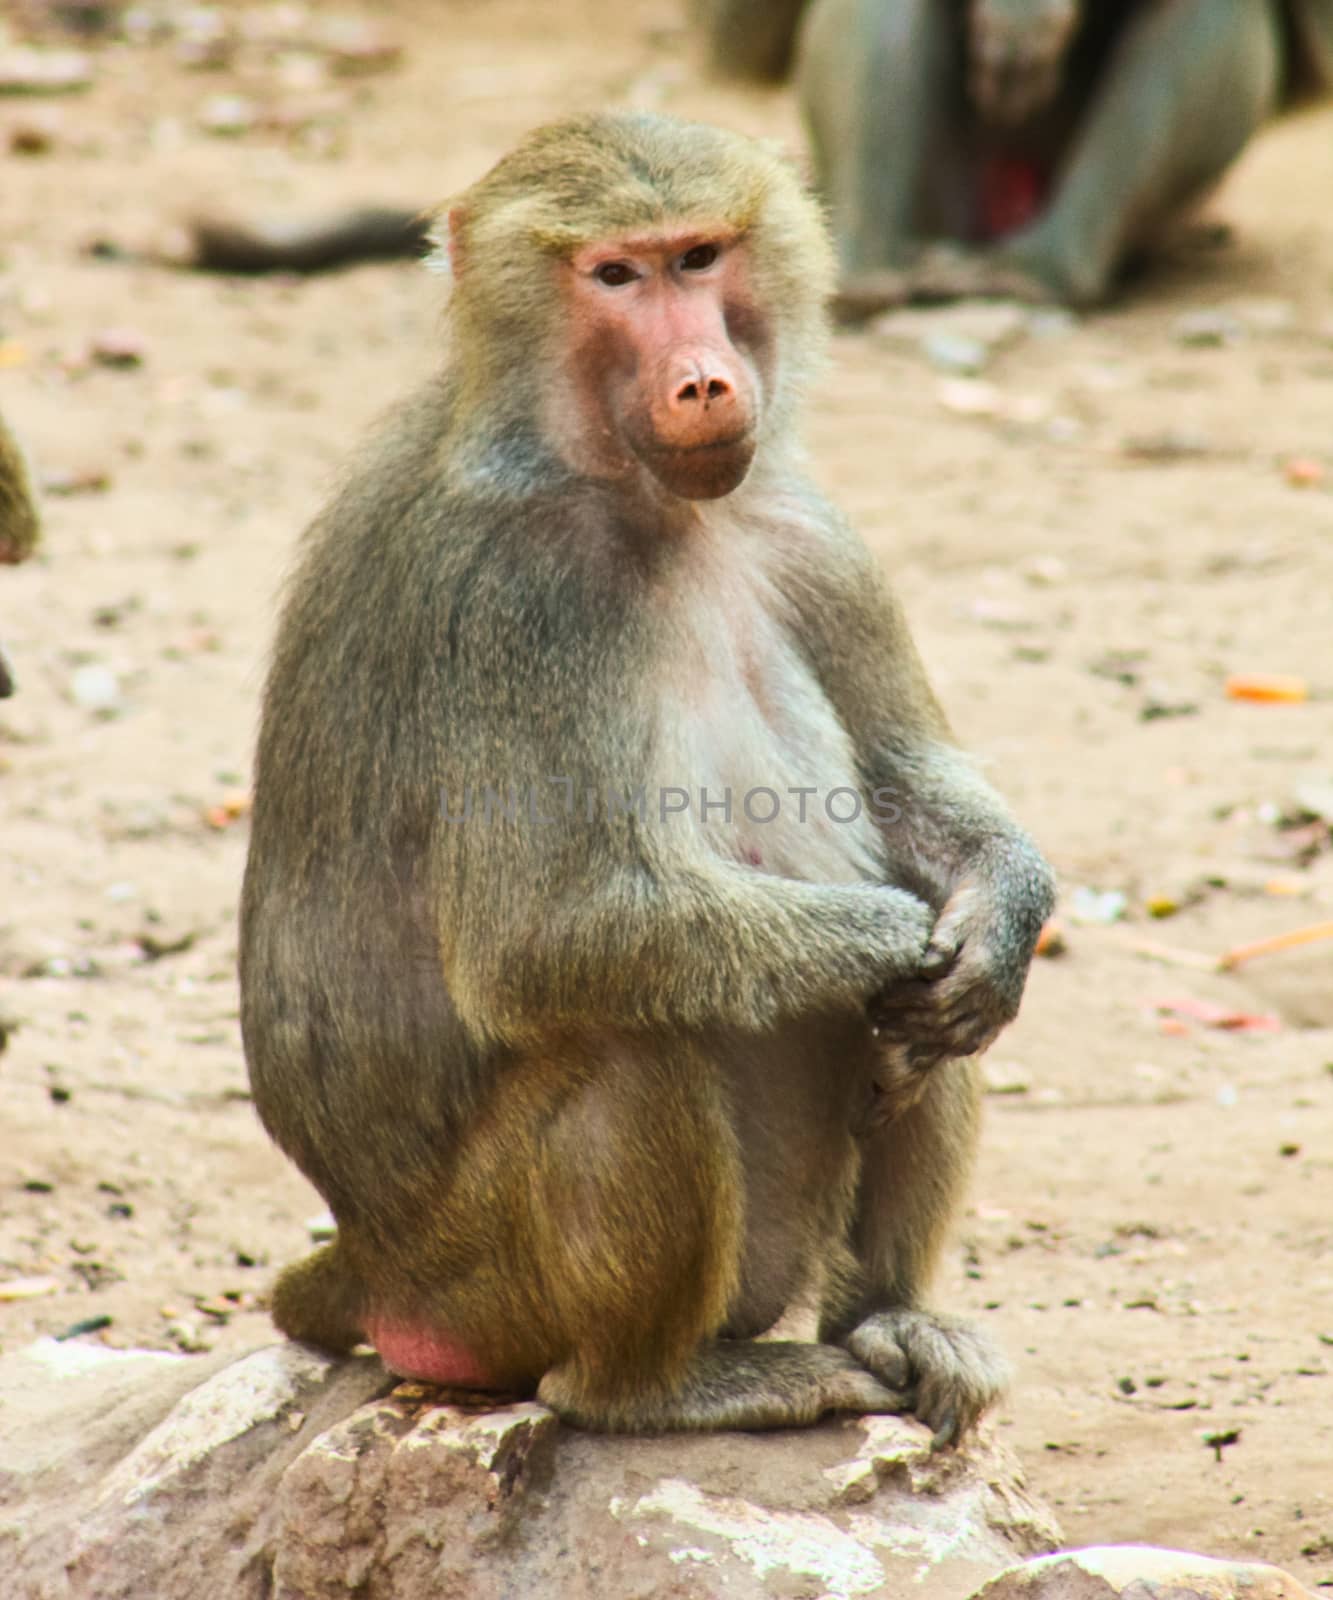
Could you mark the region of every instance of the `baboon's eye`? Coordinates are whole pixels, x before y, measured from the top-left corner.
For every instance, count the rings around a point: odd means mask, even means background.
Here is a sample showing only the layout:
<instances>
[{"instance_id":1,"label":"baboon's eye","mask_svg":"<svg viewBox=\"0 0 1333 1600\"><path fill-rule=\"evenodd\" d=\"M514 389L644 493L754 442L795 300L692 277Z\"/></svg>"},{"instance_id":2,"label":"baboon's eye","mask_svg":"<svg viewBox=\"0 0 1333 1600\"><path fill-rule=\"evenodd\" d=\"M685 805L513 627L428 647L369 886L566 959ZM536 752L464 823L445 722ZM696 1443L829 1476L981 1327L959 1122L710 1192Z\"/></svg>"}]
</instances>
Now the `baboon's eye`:
<instances>
[{"instance_id":1,"label":"baboon's eye","mask_svg":"<svg viewBox=\"0 0 1333 1600\"><path fill-rule=\"evenodd\" d=\"M619 287L631 282L638 276L634 269L627 261L609 261L601 264L595 269L594 276L602 284L609 287Z\"/></svg>"},{"instance_id":2,"label":"baboon's eye","mask_svg":"<svg viewBox=\"0 0 1333 1600\"><path fill-rule=\"evenodd\" d=\"M713 244L701 244L692 248L681 257L680 266L682 270L692 272L703 271L715 263L719 255L718 247Z\"/></svg>"}]
</instances>

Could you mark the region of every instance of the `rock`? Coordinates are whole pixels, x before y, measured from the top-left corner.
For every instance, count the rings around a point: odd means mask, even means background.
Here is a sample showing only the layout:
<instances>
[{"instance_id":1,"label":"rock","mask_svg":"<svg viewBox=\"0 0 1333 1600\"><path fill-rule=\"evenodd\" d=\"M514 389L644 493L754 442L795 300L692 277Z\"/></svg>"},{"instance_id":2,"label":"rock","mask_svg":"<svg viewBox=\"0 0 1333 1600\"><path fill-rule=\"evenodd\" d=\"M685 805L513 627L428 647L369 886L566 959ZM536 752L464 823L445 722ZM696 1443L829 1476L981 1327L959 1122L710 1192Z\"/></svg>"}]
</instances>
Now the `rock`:
<instances>
[{"instance_id":1,"label":"rock","mask_svg":"<svg viewBox=\"0 0 1333 1600\"><path fill-rule=\"evenodd\" d=\"M980 1589L973 1600L1110 1600L1121 1595L1127 1600L1147 1600L1152 1595L1164 1600L1315 1600L1309 1590L1283 1571L1268 1565L1218 1561L1187 1553L1142 1546L1102 1546L1048 1556L1028 1562L999 1575Z\"/></svg>"},{"instance_id":2,"label":"rock","mask_svg":"<svg viewBox=\"0 0 1333 1600\"><path fill-rule=\"evenodd\" d=\"M208 97L198 108L197 121L202 130L219 137L237 137L252 130L258 118L258 110L252 101L241 95L221 94Z\"/></svg>"},{"instance_id":3,"label":"rock","mask_svg":"<svg viewBox=\"0 0 1333 1600\"><path fill-rule=\"evenodd\" d=\"M29 114L10 123L7 132L7 140L10 151L17 155L33 156L48 154L59 141L63 124L58 112L48 108L32 110Z\"/></svg>"},{"instance_id":4,"label":"rock","mask_svg":"<svg viewBox=\"0 0 1333 1600\"><path fill-rule=\"evenodd\" d=\"M1070 895L1069 914L1074 923L1086 926L1109 925L1122 919L1128 907L1127 896L1120 890L1100 890L1087 886L1077 886Z\"/></svg>"},{"instance_id":5,"label":"rock","mask_svg":"<svg viewBox=\"0 0 1333 1600\"><path fill-rule=\"evenodd\" d=\"M1163 463L1204 458L1218 453L1210 436L1203 432L1189 427L1169 427L1140 433L1132 433L1125 436L1120 447L1123 454L1134 460Z\"/></svg>"},{"instance_id":6,"label":"rock","mask_svg":"<svg viewBox=\"0 0 1333 1600\"><path fill-rule=\"evenodd\" d=\"M875 319L872 329L875 334L893 342L922 348L931 337L949 337L963 339L984 346L988 351L1005 347L1021 340L1030 325L1030 315L1021 307L1010 303L975 301L931 308L913 307L892 310Z\"/></svg>"},{"instance_id":7,"label":"rock","mask_svg":"<svg viewBox=\"0 0 1333 1600\"><path fill-rule=\"evenodd\" d=\"M1031 1087L1031 1076L1021 1064L1006 1060L998 1060L987 1057L982 1060L983 1081L986 1093L997 1096L1019 1096L1029 1094Z\"/></svg>"},{"instance_id":8,"label":"rock","mask_svg":"<svg viewBox=\"0 0 1333 1600\"><path fill-rule=\"evenodd\" d=\"M89 352L92 359L101 366L122 370L131 370L142 366L147 354L147 342L141 333L131 328L108 328L97 333L90 342Z\"/></svg>"},{"instance_id":9,"label":"rock","mask_svg":"<svg viewBox=\"0 0 1333 1600\"><path fill-rule=\"evenodd\" d=\"M1243 324L1254 332L1267 335L1287 334L1296 330L1297 311L1293 302L1278 298L1246 297L1231 301L1226 308Z\"/></svg>"},{"instance_id":10,"label":"rock","mask_svg":"<svg viewBox=\"0 0 1333 1600\"><path fill-rule=\"evenodd\" d=\"M964 376L975 376L983 371L989 358L989 348L978 340L948 332L939 332L927 336L922 345L923 352L931 365L938 371Z\"/></svg>"},{"instance_id":11,"label":"rock","mask_svg":"<svg viewBox=\"0 0 1333 1600\"><path fill-rule=\"evenodd\" d=\"M87 90L93 81L92 58L80 52L31 48L0 49L0 94L60 94Z\"/></svg>"},{"instance_id":12,"label":"rock","mask_svg":"<svg viewBox=\"0 0 1333 1600\"><path fill-rule=\"evenodd\" d=\"M1027 314L1017 305L980 302L932 308L902 308L885 314L874 321L873 332L891 343L917 348L937 371L959 376L975 376L982 372L995 352L1020 340L1027 330Z\"/></svg>"},{"instance_id":13,"label":"rock","mask_svg":"<svg viewBox=\"0 0 1333 1600\"><path fill-rule=\"evenodd\" d=\"M837 1419L810 1430L623 1438L576 1433L535 1402L484 1410L440 1403L425 1386L394 1383L373 1356L335 1360L293 1344L270 1345L229 1361L41 1341L0 1361L0 1524L6 1529L6 1592L28 1600L189 1600L205 1593L250 1600L413 1600L426 1594L583 1600L592 1593L652 1600L908 1594L923 1600L965 1600L989 1577L1059 1542L1051 1517L1031 1499L1012 1455L984 1431L960 1451L932 1454L926 1428L895 1417Z\"/></svg>"},{"instance_id":14,"label":"rock","mask_svg":"<svg viewBox=\"0 0 1333 1600\"><path fill-rule=\"evenodd\" d=\"M1244 325L1238 318L1223 310L1201 308L1185 312L1176 317L1172 324L1172 334L1177 343L1189 347L1217 348L1234 345L1242 339L1246 331Z\"/></svg>"},{"instance_id":15,"label":"rock","mask_svg":"<svg viewBox=\"0 0 1333 1600\"><path fill-rule=\"evenodd\" d=\"M1077 331L1079 324L1077 316L1067 308L1055 307L1039 307L1028 312L1025 321L1027 332L1036 339L1052 340L1066 337Z\"/></svg>"},{"instance_id":16,"label":"rock","mask_svg":"<svg viewBox=\"0 0 1333 1600\"><path fill-rule=\"evenodd\" d=\"M337 1226L336 1221L330 1211L325 1210L307 1220L306 1226L308 1234L312 1242L317 1243L327 1242L336 1236Z\"/></svg>"},{"instance_id":17,"label":"rock","mask_svg":"<svg viewBox=\"0 0 1333 1600\"><path fill-rule=\"evenodd\" d=\"M77 668L70 680L70 695L75 704L86 710L102 716L112 716L122 708L122 696L118 677L109 667L95 663L89 663Z\"/></svg>"}]
</instances>

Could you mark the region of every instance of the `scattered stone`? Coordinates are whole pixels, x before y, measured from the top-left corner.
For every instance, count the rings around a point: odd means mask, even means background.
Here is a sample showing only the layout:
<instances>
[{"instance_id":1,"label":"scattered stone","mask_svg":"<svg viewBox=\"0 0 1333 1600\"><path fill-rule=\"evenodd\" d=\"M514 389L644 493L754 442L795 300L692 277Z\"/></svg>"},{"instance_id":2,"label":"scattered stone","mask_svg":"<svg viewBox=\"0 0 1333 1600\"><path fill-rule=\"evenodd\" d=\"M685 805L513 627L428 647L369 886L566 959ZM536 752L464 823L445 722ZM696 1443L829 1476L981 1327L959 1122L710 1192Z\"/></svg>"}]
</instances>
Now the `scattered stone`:
<instances>
[{"instance_id":1,"label":"scattered stone","mask_svg":"<svg viewBox=\"0 0 1333 1600\"><path fill-rule=\"evenodd\" d=\"M34 95L61 94L86 90L93 81L92 58L80 52L31 48L0 49L0 94L30 94Z\"/></svg>"},{"instance_id":2,"label":"scattered stone","mask_svg":"<svg viewBox=\"0 0 1333 1600\"><path fill-rule=\"evenodd\" d=\"M95 335L90 345L91 358L99 365L118 370L130 370L142 366L147 353L147 344L143 336L135 330L126 328L114 328L105 330Z\"/></svg>"},{"instance_id":3,"label":"scattered stone","mask_svg":"<svg viewBox=\"0 0 1333 1600\"><path fill-rule=\"evenodd\" d=\"M306 1226L308 1234L312 1242L317 1243L327 1242L336 1237L337 1229L336 1221L331 1212L325 1211L307 1220Z\"/></svg>"},{"instance_id":4,"label":"scattered stone","mask_svg":"<svg viewBox=\"0 0 1333 1600\"><path fill-rule=\"evenodd\" d=\"M1121 443L1121 453L1131 460L1158 463L1167 463L1213 456L1218 453L1210 437L1201 431L1184 427L1169 427L1163 429L1127 435Z\"/></svg>"},{"instance_id":5,"label":"scattered stone","mask_svg":"<svg viewBox=\"0 0 1333 1600\"><path fill-rule=\"evenodd\" d=\"M54 109L32 110L23 117L10 123L7 132L7 141L9 149L13 154L29 156L48 154L58 143L62 126L62 118Z\"/></svg>"},{"instance_id":6,"label":"scattered stone","mask_svg":"<svg viewBox=\"0 0 1333 1600\"><path fill-rule=\"evenodd\" d=\"M1187 347L1216 348L1232 346L1244 339L1245 327L1237 317L1221 309L1197 309L1180 314L1172 323L1172 335L1176 342Z\"/></svg>"},{"instance_id":7,"label":"scattered stone","mask_svg":"<svg viewBox=\"0 0 1333 1600\"><path fill-rule=\"evenodd\" d=\"M936 392L938 401L942 408L956 415L996 420L1021 426L1031 426L1045 421L1049 414L1049 402L1037 395L1012 395L985 379L966 377L950 377L939 380Z\"/></svg>"},{"instance_id":8,"label":"scattered stone","mask_svg":"<svg viewBox=\"0 0 1333 1600\"><path fill-rule=\"evenodd\" d=\"M58 497L63 497L106 492L112 485L112 476L105 468L87 467L88 468L67 469L55 468L42 474L41 486L44 493Z\"/></svg>"},{"instance_id":9,"label":"scattered stone","mask_svg":"<svg viewBox=\"0 0 1333 1600\"><path fill-rule=\"evenodd\" d=\"M272 1600L416 1600L424 1594L541 1595L544 1600L584 1600L591 1593L665 1600L669 1597L909 1594L928 1600L963 1600L995 1574L1059 1541L1052 1518L1032 1500L1011 1453L984 1430L960 1450L932 1453L928 1429L895 1417L847 1418L796 1431L626 1438L567 1431L544 1406L526 1402L488 1410L441 1403L431 1388L393 1382L373 1356L334 1360L290 1342L210 1361L44 1340L0 1360L6 1448L0 1479L8 1592L95 1595L101 1600L195 1600L199 1594L268 1594Z\"/></svg>"},{"instance_id":10,"label":"scattered stone","mask_svg":"<svg viewBox=\"0 0 1333 1600\"><path fill-rule=\"evenodd\" d=\"M175 937L162 938L150 931L142 931L135 936L135 942L139 947L146 961L151 962L173 955L189 951L195 943L199 933L195 930L189 930Z\"/></svg>"},{"instance_id":11,"label":"scattered stone","mask_svg":"<svg viewBox=\"0 0 1333 1600\"><path fill-rule=\"evenodd\" d=\"M178 1317L168 1322L164 1332L180 1352L188 1354L200 1354L210 1352L213 1348L213 1342L205 1332L202 1322L195 1318Z\"/></svg>"},{"instance_id":12,"label":"scattered stone","mask_svg":"<svg viewBox=\"0 0 1333 1600\"><path fill-rule=\"evenodd\" d=\"M1034 339L1051 340L1066 337L1076 331L1079 325L1078 317L1068 309L1056 307L1043 307L1029 311L1026 317L1026 330Z\"/></svg>"},{"instance_id":13,"label":"scattered stone","mask_svg":"<svg viewBox=\"0 0 1333 1600\"><path fill-rule=\"evenodd\" d=\"M1060 585L1067 581L1069 574L1068 564L1060 557L1052 554L1037 554L1026 558L1020 562L1018 570L1025 580L1035 587L1051 587Z\"/></svg>"},{"instance_id":14,"label":"scattered stone","mask_svg":"<svg viewBox=\"0 0 1333 1600\"><path fill-rule=\"evenodd\" d=\"M1310 1591L1288 1574L1269 1565L1215 1560L1193 1554L1144 1546L1101 1546L1044 1556L998 1575L977 1592L973 1600L1113 1600L1121 1595L1127 1600L1146 1600L1150 1595L1172 1600L1315 1600Z\"/></svg>"},{"instance_id":15,"label":"scattered stone","mask_svg":"<svg viewBox=\"0 0 1333 1600\"><path fill-rule=\"evenodd\" d=\"M114 671L102 664L90 663L76 669L70 681L70 694L73 701L83 709L104 717L113 716L122 708L123 702L119 679Z\"/></svg>"},{"instance_id":16,"label":"scattered stone","mask_svg":"<svg viewBox=\"0 0 1333 1600\"><path fill-rule=\"evenodd\" d=\"M198 124L206 132L219 137L236 137L251 131L258 118L257 108L251 100L239 95L218 95L210 97L200 105L197 115Z\"/></svg>"},{"instance_id":17,"label":"scattered stone","mask_svg":"<svg viewBox=\"0 0 1333 1600\"><path fill-rule=\"evenodd\" d=\"M1031 1086L1030 1074L1018 1063L987 1058L981 1063L986 1093L999 1096L1015 1096L1029 1093Z\"/></svg>"},{"instance_id":18,"label":"scattered stone","mask_svg":"<svg viewBox=\"0 0 1333 1600\"><path fill-rule=\"evenodd\" d=\"M1069 914L1074 922L1081 925L1109 925L1123 919L1128 904L1126 895L1118 890L1097 890L1087 886L1077 886L1070 897Z\"/></svg>"},{"instance_id":19,"label":"scattered stone","mask_svg":"<svg viewBox=\"0 0 1333 1600\"><path fill-rule=\"evenodd\" d=\"M983 371L994 353L1022 339L1028 328L1028 316L1021 307L1012 304L982 302L934 308L902 308L885 314L874 321L873 332L889 342L919 350L936 370L952 375L974 377Z\"/></svg>"},{"instance_id":20,"label":"scattered stone","mask_svg":"<svg viewBox=\"0 0 1333 1600\"><path fill-rule=\"evenodd\" d=\"M872 323L872 332L890 341L920 347L931 337L944 335L966 339L994 350L1020 341L1031 322L1028 314L1021 306L1011 303L977 302L931 308L909 307L886 312Z\"/></svg>"},{"instance_id":21,"label":"scattered stone","mask_svg":"<svg viewBox=\"0 0 1333 1600\"><path fill-rule=\"evenodd\" d=\"M997 417L1003 414L1007 402L1004 393L994 384L980 380L961 379L940 383L937 392L939 401L943 408L959 415L982 417Z\"/></svg>"},{"instance_id":22,"label":"scattered stone","mask_svg":"<svg viewBox=\"0 0 1333 1600\"><path fill-rule=\"evenodd\" d=\"M1004 631L1023 631L1033 626L1033 619L1018 606L1003 598L990 595L977 595L967 604L963 612L967 617L983 626Z\"/></svg>"},{"instance_id":23,"label":"scattered stone","mask_svg":"<svg viewBox=\"0 0 1333 1600\"><path fill-rule=\"evenodd\" d=\"M1228 303L1227 310L1233 315L1249 330L1263 335L1278 335L1288 333L1294 330L1297 318L1296 307L1291 301L1275 298L1254 297L1237 299Z\"/></svg>"},{"instance_id":24,"label":"scattered stone","mask_svg":"<svg viewBox=\"0 0 1333 1600\"><path fill-rule=\"evenodd\" d=\"M315 42L327 55L334 71L346 75L366 75L384 71L399 65L403 52L402 45L377 24L365 19L345 17L334 17L322 21L316 31Z\"/></svg>"},{"instance_id":25,"label":"scattered stone","mask_svg":"<svg viewBox=\"0 0 1333 1600\"><path fill-rule=\"evenodd\" d=\"M976 376L984 370L990 353L987 347L979 341L947 332L939 332L928 336L923 343L923 352L932 366L942 372L963 376Z\"/></svg>"},{"instance_id":26,"label":"scattered stone","mask_svg":"<svg viewBox=\"0 0 1333 1600\"><path fill-rule=\"evenodd\" d=\"M43 1297L59 1292L61 1285L60 1279L50 1276L30 1276L0 1281L0 1303L10 1303Z\"/></svg>"},{"instance_id":27,"label":"scattered stone","mask_svg":"<svg viewBox=\"0 0 1333 1600\"><path fill-rule=\"evenodd\" d=\"M210 71L222 70L232 64L238 42L227 18L217 9L210 7L190 7L180 16L175 54L179 64L189 70Z\"/></svg>"}]
</instances>

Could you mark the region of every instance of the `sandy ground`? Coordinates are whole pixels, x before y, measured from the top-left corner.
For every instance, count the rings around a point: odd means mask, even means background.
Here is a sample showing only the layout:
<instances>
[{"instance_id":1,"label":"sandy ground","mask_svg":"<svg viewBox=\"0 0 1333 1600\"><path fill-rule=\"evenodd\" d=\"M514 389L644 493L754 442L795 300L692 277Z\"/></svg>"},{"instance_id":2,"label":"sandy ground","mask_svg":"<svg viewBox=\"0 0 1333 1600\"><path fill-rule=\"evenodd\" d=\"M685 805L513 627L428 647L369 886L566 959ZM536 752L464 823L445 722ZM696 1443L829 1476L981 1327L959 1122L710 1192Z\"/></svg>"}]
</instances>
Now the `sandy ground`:
<instances>
[{"instance_id":1,"label":"sandy ground","mask_svg":"<svg viewBox=\"0 0 1333 1600\"><path fill-rule=\"evenodd\" d=\"M981 1168L938 1297L985 1320L1013 1355L1017 1378L998 1420L1075 1542L1143 1540L1269 1559L1333 1586L1333 945L1259 959L1229 976L1145 957L1136 940L1206 954L1333 916L1328 829L1280 827L1333 771L1333 115L1283 124L1253 149L1213 204L1235 233L1222 248L1179 252L1120 309L1070 325L1038 319L992 359L983 390L954 388L912 341L876 332L840 337L811 421L818 470L895 574L950 714L1060 868L1069 952L1036 968L1023 1017L998 1047ZM104 491L49 497L42 557L0 575L0 628L22 688L0 711L0 970L9 1042L0 1061L0 1279L50 1275L54 1293L0 1305L0 1348L101 1316L112 1344L228 1346L264 1335L263 1293L274 1268L302 1251L319 1200L266 1142L247 1103L237 1021L235 908L247 828L204 820L248 781L258 691L278 586L297 537L363 426L430 363L442 287L410 266L369 267L325 281L234 283L88 255L96 238L133 242L196 204L279 211L367 197L430 202L468 183L528 124L574 106L636 103L800 140L787 96L707 87L667 0L614 8L463 1L379 8L407 50L396 71L324 84L255 45L214 73L186 70L172 40L99 50L94 89L58 103L0 100L0 135L57 109L56 144L43 155L0 154L0 402L54 488L105 475ZM1248 1033L1163 1021L1156 1004L1180 999L1275 1015L1278 1031ZM1259 707L1226 698L1227 673L1302 673L1313 691L1307 704ZM200 129L201 106L230 93L291 114L224 139ZM1112 926L1072 920L1079 887L1124 894L1127 914ZM88 358L97 337L119 328L143 343L141 365L121 370ZM1181 313L1222 307L1222 344L1181 343ZM91 665L116 675L107 713L77 703ZM1294 486L1290 459L1310 458L1323 482Z\"/></svg>"}]
</instances>

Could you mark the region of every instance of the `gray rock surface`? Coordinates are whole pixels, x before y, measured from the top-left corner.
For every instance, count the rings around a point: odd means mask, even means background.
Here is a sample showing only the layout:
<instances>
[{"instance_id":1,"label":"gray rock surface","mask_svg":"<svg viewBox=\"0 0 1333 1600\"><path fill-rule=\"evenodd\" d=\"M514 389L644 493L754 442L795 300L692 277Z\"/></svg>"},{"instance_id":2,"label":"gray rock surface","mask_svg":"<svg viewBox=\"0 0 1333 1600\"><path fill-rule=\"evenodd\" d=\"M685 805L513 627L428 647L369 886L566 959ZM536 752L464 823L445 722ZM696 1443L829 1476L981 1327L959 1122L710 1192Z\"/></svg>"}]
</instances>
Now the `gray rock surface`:
<instances>
[{"instance_id":1,"label":"gray rock surface","mask_svg":"<svg viewBox=\"0 0 1333 1600\"><path fill-rule=\"evenodd\" d=\"M335 1361L292 1344L268 1346L228 1362L42 1341L0 1361L0 1555L6 1600L189 1600L207 1594L234 1600L498 1600L515 1596L681 1600L902 1595L928 1600L965 1600L990 1576L1058 1542L1058 1528L1028 1493L1013 1455L985 1432L961 1451L931 1456L927 1430L899 1418L846 1419L783 1434L606 1438L569 1431L537 1403L482 1410L440 1404L429 1389L391 1381L373 1357Z\"/></svg>"}]
</instances>

